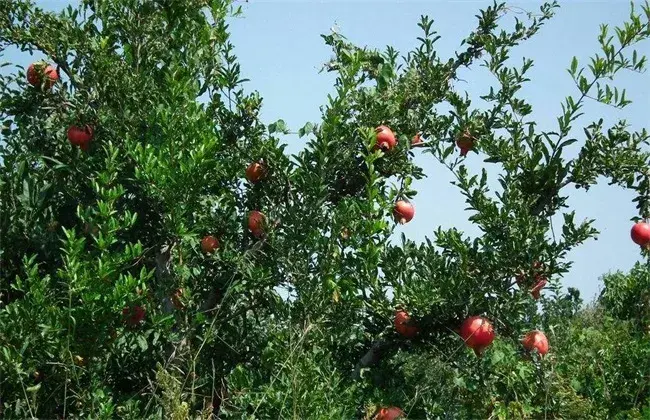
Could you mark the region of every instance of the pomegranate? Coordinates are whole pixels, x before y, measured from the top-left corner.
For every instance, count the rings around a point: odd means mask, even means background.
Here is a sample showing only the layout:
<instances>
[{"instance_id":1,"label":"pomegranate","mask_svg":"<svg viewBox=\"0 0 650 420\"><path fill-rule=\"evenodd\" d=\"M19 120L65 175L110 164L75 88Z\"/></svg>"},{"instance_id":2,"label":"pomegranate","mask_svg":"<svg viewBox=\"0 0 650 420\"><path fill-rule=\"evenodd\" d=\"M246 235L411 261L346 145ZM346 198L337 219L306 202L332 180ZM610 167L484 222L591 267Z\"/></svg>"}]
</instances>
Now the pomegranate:
<instances>
[{"instance_id":1,"label":"pomegranate","mask_svg":"<svg viewBox=\"0 0 650 420\"><path fill-rule=\"evenodd\" d=\"M376 129L377 137L375 149L380 149L386 152L390 151L396 146L397 142L396 138L394 134L390 128L384 125L380 125Z\"/></svg>"},{"instance_id":2,"label":"pomegranate","mask_svg":"<svg viewBox=\"0 0 650 420\"><path fill-rule=\"evenodd\" d=\"M264 178L266 174L266 170L264 166L258 162L253 162L247 167L246 172L246 179L250 182L254 184L258 182Z\"/></svg>"},{"instance_id":3,"label":"pomegranate","mask_svg":"<svg viewBox=\"0 0 650 420\"><path fill-rule=\"evenodd\" d=\"M132 307L127 307L123 308L122 313L125 323L130 326L137 326L141 322L142 322L145 316L146 311L142 306L136 305Z\"/></svg>"},{"instance_id":4,"label":"pomegranate","mask_svg":"<svg viewBox=\"0 0 650 420\"><path fill-rule=\"evenodd\" d=\"M78 146L84 151L88 150L91 141L92 141L94 134L92 127L88 125L82 127L70 126L67 132L67 137L69 141L72 145Z\"/></svg>"},{"instance_id":5,"label":"pomegranate","mask_svg":"<svg viewBox=\"0 0 650 420\"><path fill-rule=\"evenodd\" d=\"M402 200L398 200L395 204L393 211L393 215L396 221L400 223L400 224L404 224L412 220L414 216L415 210L413 205L409 202Z\"/></svg>"},{"instance_id":6,"label":"pomegranate","mask_svg":"<svg viewBox=\"0 0 650 420\"><path fill-rule=\"evenodd\" d=\"M419 328L414 325L408 313L402 310L397 310L395 313L394 323L396 331L401 335L407 338L412 338L416 336L419 332Z\"/></svg>"},{"instance_id":7,"label":"pomegranate","mask_svg":"<svg viewBox=\"0 0 650 420\"><path fill-rule=\"evenodd\" d=\"M479 316L473 316L466 319L461 326L460 335L467 345L474 350L477 355L478 355L493 342L495 336L492 324L486 319Z\"/></svg>"},{"instance_id":8,"label":"pomegranate","mask_svg":"<svg viewBox=\"0 0 650 420\"><path fill-rule=\"evenodd\" d=\"M400 408L396 407L382 407L379 411L374 420L395 420L405 416L405 414Z\"/></svg>"},{"instance_id":9,"label":"pomegranate","mask_svg":"<svg viewBox=\"0 0 650 420\"><path fill-rule=\"evenodd\" d=\"M249 213L248 220L248 229L255 237L259 238L264 234L265 215L259 211L254 210Z\"/></svg>"},{"instance_id":10,"label":"pomegranate","mask_svg":"<svg viewBox=\"0 0 650 420\"><path fill-rule=\"evenodd\" d=\"M43 87L46 89L50 89L59 78L57 71L52 66L42 62L31 63L27 70L27 80L30 85L37 87ZM47 77L44 84L43 82L43 76Z\"/></svg>"},{"instance_id":11,"label":"pomegranate","mask_svg":"<svg viewBox=\"0 0 650 420\"><path fill-rule=\"evenodd\" d=\"M541 356L548 354L549 346L547 338L543 332L536 330L534 330L527 333L522 341L524 347L529 353L536 349Z\"/></svg>"},{"instance_id":12,"label":"pomegranate","mask_svg":"<svg viewBox=\"0 0 650 420\"><path fill-rule=\"evenodd\" d=\"M417 146L423 144L423 141L420 134L419 133L413 137L411 144L413 146Z\"/></svg>"},{"instance_id":13,"label":"pomegranate","mask_svg":"<svg viewBox=\"0 0 650 420\"><path fill-rule=\"evenodd\" d=\"M465 157L470 150L472 150L475 140L468 130L466 130L457 138L456 143L460 150L460 156Z\"/></svg>"},{"instance_id":14,"label":"pomegranate","mask_svg":"<svg viewBox=\"0 0 650 420\"><path fill-rule=\"evenodd\" d=\"M212 253L219 248L220 244L217 238L211 235L208 235L203 238L201 242L201 248L204 253L208 254Z\"/></svg>"},{"instance_id":15,"label":"pomegranate","mask_svg":"<svg viewBox=\"0 0 650 420\"><path fill-rule=\"evenodd\" d=\"M632 227L631 232L631 237L634 242L638 245L645 247L650 245L650 224L643 222L638 222Z\"/></svg>"}]
</instances>

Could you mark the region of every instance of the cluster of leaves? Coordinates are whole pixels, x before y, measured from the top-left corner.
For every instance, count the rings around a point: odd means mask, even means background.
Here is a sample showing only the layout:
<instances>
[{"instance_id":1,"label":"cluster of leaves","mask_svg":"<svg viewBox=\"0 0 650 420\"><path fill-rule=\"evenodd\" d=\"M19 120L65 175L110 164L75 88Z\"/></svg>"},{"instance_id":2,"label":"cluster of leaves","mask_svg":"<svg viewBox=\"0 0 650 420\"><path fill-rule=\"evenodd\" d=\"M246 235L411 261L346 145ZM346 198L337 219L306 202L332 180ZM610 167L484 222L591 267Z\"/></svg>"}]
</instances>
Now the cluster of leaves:
<instances>
[{"instance_id":1,"label":"cluster of leaves","mask_svg":"<svg viewBox=\"0 0 650 420\"><path fill-rule=\"evenodd\" d=\"M566 97L556 132L537 129L530 104L518 96L533 61L511 67L509 51L536 34L553 15L558 4L544 4L537 14L506 29L507 6L498 3L480 12L476 30L464 41L465 49L447 61L436 54L433 21L422 16L420 45L402 58L392 47L383 52L354 46L338 33L322 36L335 54L325 67L338 75L319 124L307 123L298 133L309 138L303 152L288 157L275 134L289 131L283 120L266 126L258 119L262 101L258 93L246 93L233 45L228 40L227 17L240 11L228 1L92 0L55 14L42 11L26 0L11 0L0 4L0 46L41 51L62 76L51 91L28 86L23 72L0 76L0 114L3 124L0 175L0 343L0 409L7 416L128 418L218 416L225 418L347 418L372 416L380 406L397 405L414 418L570 416L587 405L568 378L577 362L572 357L543 359L525 356L518 339L533 327L553 331L575 315L577 297L559 293L559 279L571 266L566 253L597 233L589 221L577 225L562 192L570 185L587 188L600 176L638 192L640 214L648 216L647 131L630 132L622 121L604 133L603 121L588 125L578 158L568 161L562 152L579 139L569 137L587 98L624 108L629 102L625 93L606 81L622 70L643 71L646 59L630 49L650 36L648 5L616 31L617 42L604 31L600 38L603 54L582 70L575 59L569 70L581 95ZM451 171L482 234L472 239L455 229L438 231L422 245L405 239L392 245L391 209L395 200L417 198L411 182L426 175L411 159L421 149ZM493 320L499 338L481 359L467 350L455 330L468 315L481 315ZM476 65L481 60L498 82L481 97L487 108L476 107L454 84L462 68ZM493 168L501 189L490 192L487 170L475 175L457 154L454 139L467 130L477 139L473 150ZM398 336L391 325L395 307L407 308L422 332L412 341ZM96 133L88 152L69 145L64 135L69 125L92 124ZM388 124L400 140L395 150L375 150L375 126ZM538 276L548 279L555 294L544 296L541 314L526 284ZM264 235L258 239L246 230L246 215L254 209L265 213ZM255 161L263 161L267 176L255 184L243 182L245 167ZM215 254L203 254L198 243L207 234L217 236L221 245ZM130 326L121 312L137 307L145 309L145 319ZM555 237L551 217L562 213L561 237ZM427 141L415 149L410 141L417 133ZM528 280L517 288L516 275ZM608 405L599 401L596 416Z\"/></svg>"}]
</instances>

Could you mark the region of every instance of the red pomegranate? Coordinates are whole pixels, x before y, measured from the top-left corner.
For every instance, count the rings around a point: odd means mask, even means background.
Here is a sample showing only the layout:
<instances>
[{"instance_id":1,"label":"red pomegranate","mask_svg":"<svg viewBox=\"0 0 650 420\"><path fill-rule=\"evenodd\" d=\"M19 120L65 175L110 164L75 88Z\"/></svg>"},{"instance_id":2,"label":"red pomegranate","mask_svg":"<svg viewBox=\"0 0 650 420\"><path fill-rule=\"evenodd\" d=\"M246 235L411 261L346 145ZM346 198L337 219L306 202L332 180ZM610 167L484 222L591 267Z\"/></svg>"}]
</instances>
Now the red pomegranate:
<instances>
[{"instance_id":1,"label":"red pomegranate","mask_svg":"<svg viewBox=\"0 0 650 420\"><path fill-rule=\"evenodd\" d=\"M529 353L536 349L541 356L548 354L549 346L547 338L543 332L536 330L534 330L527 333L522 341L524 347Z\"/></svg>"},{"instance_id":2,"label":"red pomegranate","mask_svg":"<svg viewBox=\"0 0 650 420\"><path fill-rule=\"evenodd\" d=\"M402 410L397 407L382 407L379 411L374 420L395 420L405 416L405 414Z\"/></svg>"},{"instance_id":3,"label":"red pomegranate","mask_svg":"<svg viewBox=\"0 0 650 420\"><path fill-rule=\"evenodd\" d=\"M248 220L248 229L254 236L258 238L262 236L264 232L265 215L259 211L254 210L249 213Z\"/></svg>"},{"instance_id":4,"label":"red pomegranate","mask_svg":"<svg viewBox=\"0 0 650 420\"><path fill-rule=\"evenodd\" d=\"M266 174L265 166L258 162L253 162L247 167L246 172L246 179L250 182L254 184L258 182L263 179Z\"/></svg>"},{"instance_id":5,"label":"red pomegranate","mask_svg":"<svg viewBox=\"0 0 650 420\"><path fill-rule=\"evenodd\" d=\"M386 152L390 151L396 146L397 142L396 138L394 134L390 128L384 125L380 125L380 126L376 128L376 144L375 149L380 149Z\"/></svg>"},{"instance_id":6,"label":"red pomegranate","mask_svg":"<svg viewBox=\"0 0 650 420\"><path fill-rule=\"evenodd\" d=\"M404 224L412 220L414 216L415 210L413 205L409 202L402 200L398 200L395 204L393 211L393 215L396 221L400 223L400 224Z\"/></svg>"},{"instance_id":7,"label":"red pomegranate","mask_svg":"<svg viewBox=\"0 0 650 420\"><path fill-rule=\"evenodd\" d=\"M465 157L469 151L473 149L475 139L467 129L456 139L456 145L459 147L461 156Z\"/></svg>"},{"instance_id":8,"label":"red pomegranate","mask_svg":"<svg viewBox=\"0 0 650 420\"><path fill-rule=\"evenodd\" d=\"M137 326L141 322L142 322L145 316L146 311L142 306L136 305L135 306L123 308L122 313L125 323L130 326Z\"/></svg>"},{"instance_id":9,"label":"red pomegranate","mask_svg":"<svg viewBox=\"0 0 650 420\"><path fill-rule=\"evenodd\" d=\"M39 62L30 64L27 70L27 80L30 85L37 87L43 87L46 89L50 89L59 78L59 76L55 68L43 62ZM43 76L47 77L44 84L43 82Z\"/></svg>"},{"instance_id":10,"label":"red pomegranate","mask_svg":"<svg viewBox=\"0 0 650 420\"><path fill-rule=\"evenodd\" d=\"M217 238L211 235L208 235L203 238L201 242L201 248L204 253L208 254L212 253L219 248L220 244Z\"/></svg>"},{"instance_id":11,"label":"red pomegranate","mask_svg":"<svg viewBox=\"0 0 650 420\"><path fill-rule=\"evenodd\" d=\"M421 134L418 133L418 134L414 136L411 142L412 147L413 146L417 146L423 144L423 141L421 137Z\"/></svg>"},{"instance_id":12,"label":"red pomegranate","mask_svg":"<svg viewBox=\"0 0 650 420\"><path fill-rule=\"evenodd\" d=\"M91 141L92 141L94 134L93 127L87 125L83 127L70 126L67 132L67 137L69 141L72 145L79 146L83 151L88 150Z\"/></svg>"},{"instance_id":13,"label":"red pomegranate","mask_svg":"<svg viewBox=\"0 0 650 420\"><path fill-rule=\"evenodd\" d=\"M477 355L480 353L493 342L495 336L492 324L486 319L479 316L473 316L466 319L461 326L460 335L467 345L475 351Z\"/></svg>"},{"instance_id":14,"label":"red pomegranate","mask_svg":"<svg viewBox=\"0 0 650 420\"><path fill-rule=\"evenodd\" d=\"M650 224L643 222L638 222L632 227L631 232L631 237L634 242L638 245L645 247L650 244Z\"/></svg>"},{"instance_id":15,"label":"red pomegranate","mask_svg":"<svg viewBox=\"0 0 650 420\"><path fill-rule=\"evenodd\" d=\"M397 310L395 313L394 322L395 328L398 333L403 336L407 338L412 338L416 336L419 332L419 328L415 325L413 323L408 313L402 310Z\"/></svg>"}]
</instances>

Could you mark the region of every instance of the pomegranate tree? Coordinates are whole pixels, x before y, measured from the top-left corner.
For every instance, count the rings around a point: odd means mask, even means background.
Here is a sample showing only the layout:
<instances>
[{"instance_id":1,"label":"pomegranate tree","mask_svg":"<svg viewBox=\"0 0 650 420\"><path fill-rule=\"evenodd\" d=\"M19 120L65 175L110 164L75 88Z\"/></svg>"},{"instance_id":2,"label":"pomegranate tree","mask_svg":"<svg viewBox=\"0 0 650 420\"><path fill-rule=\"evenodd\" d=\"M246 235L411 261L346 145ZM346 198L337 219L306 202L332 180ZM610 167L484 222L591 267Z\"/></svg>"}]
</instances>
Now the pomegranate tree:
<instances>
[{"instance_id":1,"label":"pomegranate tree","mask_svg":"<svg viewBox=\"0 0 650 420\"><path fill-rule=\"evenodd\" d=\"M622 94L609 80L621 68L642 72L645 57L628 49L648 34L646 13L639 13L614 32L599 37L605 51L592 63L577 57L561 86L577 85L575 92L558 92L566 100L537 114L525 96L532 61L507 58L524 54L527 39L542 33L556 6L545 3L529 16L495 2L480 11L464 39L442 41L460 47L455 51L438 51L439 25L422 15L411 51L359 47L337 31L322 37L332 52L325 66L333 83L319 117L299 128L265 120L264 99L245 84L248 63L238 63L238 44L227 31L240 2L195 0L81 1L57 13L40 9L31 0L0 1L0 48L24 56L32 52L55 64L36 63L23 75L4 66L0 78L0 360L1 417L14 418L175 417L223 417L352 419L364 412L384 420L408 413L411 418L517 418L542 414L550 418L588 417L610 403L622 401L638 390L598 400L590 392L566 392L575 359L560 354L562 332L579 299L558 286L540 306L534 302L547 284L570 271L572 250L596 234L590 219L574 218L570 193L605 178L635 192L640 218L650 217L647 134L593 115L585 103L595 98L619 107ZM548 371L537 371L520 354L524 347L546 351L520 340L532 325L557 331ZM414 198L423 193L473 228L422 214L418 232L396 226L414 219ZM488 358L477 360L464 344L478 354L493 344L497 326L500 341ZM450 181L464 203L446 199L441 187ZM630 409L646 407L650 398L643 389ZM384 32L409 34L388 18ZM100 138L102 145L81 160L75 148L91 149ZM521 267L523 272L519 291L510 277ZM34 388L32 371L42 372L45 379ZM480 162L462 158L480 147ZM89 361L84 367L74 365L75 354ZM633 235L643 245L649 242L643 234ZM627 297L620 308L635 308Z\"/></svg>"}]
</instances>

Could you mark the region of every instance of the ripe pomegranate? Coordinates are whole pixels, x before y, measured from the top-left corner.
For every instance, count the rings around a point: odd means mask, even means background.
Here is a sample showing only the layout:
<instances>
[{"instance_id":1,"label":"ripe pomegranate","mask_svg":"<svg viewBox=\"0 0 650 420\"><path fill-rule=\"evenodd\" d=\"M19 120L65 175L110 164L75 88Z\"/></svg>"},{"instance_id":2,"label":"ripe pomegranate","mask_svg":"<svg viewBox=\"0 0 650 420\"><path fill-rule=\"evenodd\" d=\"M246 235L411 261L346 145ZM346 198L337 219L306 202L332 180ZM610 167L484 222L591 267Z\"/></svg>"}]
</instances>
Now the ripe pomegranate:
<instances>
[{"instance_id":1,"label":"ripe pomegranate","mask_svg":"<svg viewBox=\"0 0 650 420\"><path fill-rule=\"evenodd\" d=\"M395 204L393 211L393 215L396 221L400 223L400 224L404 224L412 220L414 216L415 210L413 205L409 202L402 200L398 200Z\"/></svg>"},{"instance_id":2,"label":"ripe pomegranate","mask_svg":"<svg viewBox=\"0 0 650 420\"><path fill-rule=\"evenodd\" d=\"M84 151L88 150L91 141L92 141L94 134L92 127L88 125L82 127L70 126L67 132L67 137L69 141L72 145L78 146Z\"/></svg>"},{"instance_id":3,"label":"ripe pomegranate","mask_svg":"<svg viewBox=\"0 0 650 420\"><path fill-rule=\"evenodd\" d=\"M418 134L414 136L411 142L412 147L413 146L417 146L423 144L423 141L421 137L421 134L418 133Z\"/></svg>"},{"instance_id":4,"label":"ripe pomegranate","mask_svg":"<svg viewBox=\"0 0 650 420\"><path fill-rule=\"evenodd\" d=\"M473 316L466 319L461 326L460 335L467 345L474 350L477 355L481 353L483 349L489 346L493 341L495 336L492 324L486 319L479 316Z\"/></svg>"},{"instance_id":5,"label":"ripe pomegranate","mask_svg":"<svg viewBox=\"0 0 650 420\"><path fill-rule=\"evenodd\" d=\"M643 222L638 222L632 227L631 232L631 237L634 242L638 245L645 247L650 245L650 224Z\"/></svg>"},{"instance_id":6,"label":"ripe pomegranate","mask_svg":"<svg viewBox=\"0 0 650 420\"><path fill-rule=\"evenodd\" d=\"M211 235L208 235L203 238L201 242L201 248L204 253L208 254L212 253L219 248L220 244L217 238Z\"/></svg>"},{"instance_id":7,"label":"ripe pomegranate","mask_svg":"<svg viewBox=\"0 0 650 420\"><path fill-rule=\"evenodd\" d=\"M395 420L405 416L405 414L400 408L396 407L382 407L379 411L374 420Z\"/></svg>"},{"instance_id":8,"label":"ripe pomegranate","mask_svg":"<svg viewBox=\"0 0 650 420\"><path fill-rule=\"evenodd\" d=\"M390 151L396 146L397 142L396 138L394 134L390 128L384 125L380 125L376 129L377 137L375 149L380 149L386 152Z\"/></svg>"},{"instance_id":9,"label":"ripe pomegranate","mask_svg":"<svg viewBox=\"0 0 650 420\"><path fill-rule=\"evenodd\" d=\"M246 179L250 182L254 184L258 182L264 178L266 174L266 169L263 164L257 162L253 162L247 167L246 172Z\"/></svg>"},{"instance_id":10,"label":"ripe pomegranate","mask_svg":"<svg viewBox=\"0 0 650 420\"><path fill-rule=\"evenodd\" d=\"M460 150L460 156L465 157L470 150L472 150L475 140L468 130L466 130L457 138L456 143Z\"/></svg>"},{"instance_id":11,"label":"ripe pomegranate","mask_svg":"<svg viewBox=\"0 0 650 420\"><path fill-rule=\"evenodd\" d=\"M532 352L535 348L541 356L548 354L549 346L547 338L543 332L536 330L534 330L527 333L522 341L524 347L528 352Z\"/></svg>"},{"instance_id":12,"label":"ripe pomegranate","mask_svg":"<svg viewBox=\"0 0 650 420\"><path fill-rule=\"evenodd\" d=\"M262 236L264 232L264 227L266 216L258 210L254 210L249 213L248 220L248 229L254 236L258 238Z\"/></svg>"},{"instance_id":13,"label":"ripe pomegranate","mask_svg":"<svg viewBox=\"0 0 650 420\"><path fill-rule=\"evenodd\" d=\"M30 64L27 70L27 80L30 85L37 87L43 87L46 89L50 89L59 78L57 71L51 66L45 63L39 62ZM43 76L47 77L44 84L43 82Z\"/></svg>"},{"instance_id":14,"label":"ripe pomegranate","mask_svg":"<svg viewBox=\"0 0 650 420\"><path fill-rule=\"evenodd\" d=\"M396 331L401 335L407 338L412 338L416 336L419 332L419 328L415 325L413 323L408 313L402 310L395 311L394 323Z\"/></svg>"},{"instance_id":15,"label":"ripe pomegranate","mask_svg":"<svg viewBox=\"0 0 650 420\"><path fill-rule=\"evenodd\" d=\"M142 306L136 305L132 307L127 307L123 308L122 313L125 323L130 326L137 326L141 322L142 322L145 316L146 311Z\"/></svg>"}]
</instances>

